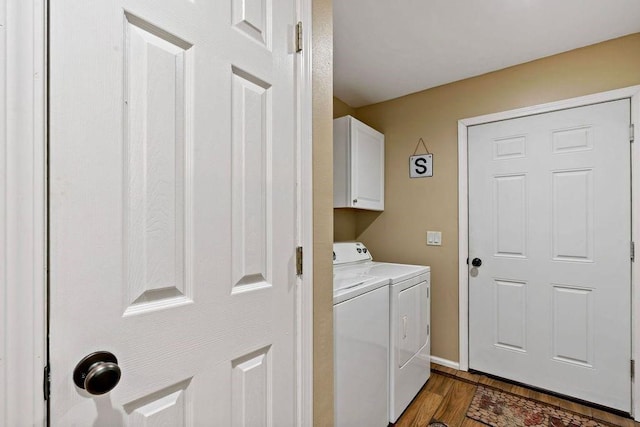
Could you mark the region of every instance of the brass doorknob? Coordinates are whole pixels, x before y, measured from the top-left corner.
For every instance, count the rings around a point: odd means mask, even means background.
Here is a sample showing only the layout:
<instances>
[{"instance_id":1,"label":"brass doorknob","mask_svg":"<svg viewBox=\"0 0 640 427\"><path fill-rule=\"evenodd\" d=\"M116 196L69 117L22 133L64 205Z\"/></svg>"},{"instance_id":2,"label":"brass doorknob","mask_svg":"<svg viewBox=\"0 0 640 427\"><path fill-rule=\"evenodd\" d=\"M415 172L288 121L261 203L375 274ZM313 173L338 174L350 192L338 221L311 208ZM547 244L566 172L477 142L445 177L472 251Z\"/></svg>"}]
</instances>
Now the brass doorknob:
<instances>
[{"instance_id":1,"label":"brass doorknob","mask_svg":"<svg viewBox=\"0 0 640 427\"><path fill-rule=\"evenodd\" d=\"M93 395L102 395L112 390L119 382L121 375L121 371L117 363L117 359L112 353L105 351L99 351L88 355L81 360L76 366L74 370L73 377L74 383L80 388L84 389L89 393Z\"/></svg>"}]
</instances>

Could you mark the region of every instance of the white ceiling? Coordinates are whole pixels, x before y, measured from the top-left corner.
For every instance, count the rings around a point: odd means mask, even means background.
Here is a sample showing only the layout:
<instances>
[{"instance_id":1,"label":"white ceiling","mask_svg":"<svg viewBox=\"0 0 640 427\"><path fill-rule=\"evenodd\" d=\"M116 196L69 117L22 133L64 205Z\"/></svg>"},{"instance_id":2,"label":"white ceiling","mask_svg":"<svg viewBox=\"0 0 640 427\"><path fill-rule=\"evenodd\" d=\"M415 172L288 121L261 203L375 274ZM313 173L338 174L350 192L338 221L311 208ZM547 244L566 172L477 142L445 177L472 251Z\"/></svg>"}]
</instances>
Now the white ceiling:
<instances>
[{"instance_id":1,"label":"white ceiling","mask_svg":"<svg viewBox=\"0 0 640 427\"><path fill-rule=\"evenodd\" d=\"M433 87L640 31L640 0L355 0L334 0L334 95L353 107L372 104Z\"/></svg>"}]
</instances>

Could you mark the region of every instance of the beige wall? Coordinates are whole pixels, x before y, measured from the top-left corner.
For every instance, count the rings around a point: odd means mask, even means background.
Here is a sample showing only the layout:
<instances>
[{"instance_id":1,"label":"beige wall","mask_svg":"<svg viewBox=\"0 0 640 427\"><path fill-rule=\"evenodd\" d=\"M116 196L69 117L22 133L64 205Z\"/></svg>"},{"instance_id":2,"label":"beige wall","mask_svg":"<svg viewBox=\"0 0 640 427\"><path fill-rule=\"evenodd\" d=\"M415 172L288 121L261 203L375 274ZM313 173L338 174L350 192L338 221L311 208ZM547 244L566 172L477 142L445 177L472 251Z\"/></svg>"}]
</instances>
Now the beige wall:
<instances>
[{"instance_id":1,"label":"beige wall","mask_svg":"<svg viewBox=\"0 0 640 427\"><path fill-rule=\"evenodd\" d=\"M313 120L313 235L314 269L313 273L314 287L313 343L314 349L313 395L314 427L333 426L333 296L332 241L333 219L332 213L333 199L333 188L332 163L333 156L332 131L333 51L332 0L313 0L312 5L313 22L312 48Z\"/></svg>"},{"instance_id":2,"label":"beige wall","mask_svg":"<svg viewBox=\"0 0 640 427\"><path fill-rule=\"evenodd\" d=\"M355 238L356 232L356 217L357 210L345 208L334 209L334 231L333 238L336 242L352 240ZM355 109L334 96L333 101L333 118L343 117L343 116L348 115L355 116Z\"/></svg>"},{"instance_id":3,"label":"beige wall","mask_svg":"<svg viewBox=\"0 0 640 427\"><path fill-rule=\"evenodd\" d=\"M355 213L356 233L342 238L361 240L369 247L377 260L432 265L432 305L432 354L454 361L458 361L458 265L457 192L457 120L527 106L640 84L640 33L594 45L417 93L382 103L356 109L355 116L386 135L386 196L384 213L361 212ZM434 156L434 176L430 178L408 179L408 160L421 136ZM426 230L439 230L444 234L442 247L426 247ZM342 224L342 218L336 215L336 229L347 230L352 226Z\"/></svg>"},{"instance_id":4,"label":"beige wall","mask_svg":"<svg viewBox=\"0 0 640 427\"><path fill-rule=\"evenodd\" d=\"M341 117L347 115L355 115L356 109L350 106L338 98L333 96L333 118Z\"/></svg>"}]
</instances>

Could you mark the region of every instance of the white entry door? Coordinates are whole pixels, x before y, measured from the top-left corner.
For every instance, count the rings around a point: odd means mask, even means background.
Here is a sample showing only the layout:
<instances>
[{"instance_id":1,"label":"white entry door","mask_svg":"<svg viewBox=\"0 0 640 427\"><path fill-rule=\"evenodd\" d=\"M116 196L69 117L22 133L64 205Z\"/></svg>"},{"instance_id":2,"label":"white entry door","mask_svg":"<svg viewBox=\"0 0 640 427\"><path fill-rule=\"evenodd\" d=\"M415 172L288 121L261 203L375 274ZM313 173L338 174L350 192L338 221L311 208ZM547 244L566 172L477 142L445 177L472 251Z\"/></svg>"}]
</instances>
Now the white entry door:
<instances>
[{"instance_id":1,"label":"white entry door","mask_svg":"<svg viewBox=\"0 0 640 427\"><path fill-rule=\"evenodd\" d=\"M296 127L293 33L295 14L294 0L50 0L50 313L51 425L106 426L132 425L201 426L288 426L296 424L296 366L295 347ZM109 393L95 396L73 383L74 368L81 359L96 351L111 352L117 363L102 355L78 378L96 393L110 389L120 368L121 380Z\"/></svg>"},{"instance_id":2,"label":"white entry door","mask_svg":"<svg viewBox=\"0 0 640 427\"><path fill-rule=\"evenodd\" d=\"M469 169L469 368L629 412L630 408L631 308L630 211L630 103L628 99L470 127L468 135Z\"/></svg>"}]
</instances>

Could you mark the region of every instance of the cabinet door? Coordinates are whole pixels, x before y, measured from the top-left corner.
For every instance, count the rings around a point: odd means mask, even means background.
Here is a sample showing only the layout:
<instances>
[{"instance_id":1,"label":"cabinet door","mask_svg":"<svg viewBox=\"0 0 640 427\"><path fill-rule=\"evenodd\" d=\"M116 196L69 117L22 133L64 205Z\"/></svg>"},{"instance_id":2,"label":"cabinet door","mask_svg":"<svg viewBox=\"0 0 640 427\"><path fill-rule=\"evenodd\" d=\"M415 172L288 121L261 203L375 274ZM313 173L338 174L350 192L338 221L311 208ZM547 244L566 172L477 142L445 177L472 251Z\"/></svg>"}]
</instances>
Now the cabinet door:
<instances>
[{"instance_id":1,"label":"cabinet door","mask_svg":"<svg viewBox=\"0 0 640 427\"><path fill-rule=\"evenodd\" d=\"M351 163L352 207L363 209L378 210L384 210L384 135L356 120L352 120L351 131L352 154Z\"/></svg>"}]
</instances>

